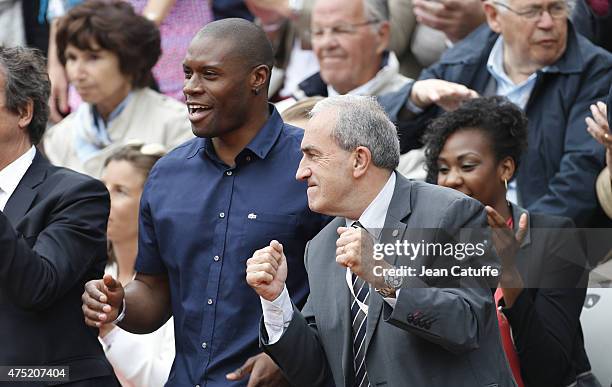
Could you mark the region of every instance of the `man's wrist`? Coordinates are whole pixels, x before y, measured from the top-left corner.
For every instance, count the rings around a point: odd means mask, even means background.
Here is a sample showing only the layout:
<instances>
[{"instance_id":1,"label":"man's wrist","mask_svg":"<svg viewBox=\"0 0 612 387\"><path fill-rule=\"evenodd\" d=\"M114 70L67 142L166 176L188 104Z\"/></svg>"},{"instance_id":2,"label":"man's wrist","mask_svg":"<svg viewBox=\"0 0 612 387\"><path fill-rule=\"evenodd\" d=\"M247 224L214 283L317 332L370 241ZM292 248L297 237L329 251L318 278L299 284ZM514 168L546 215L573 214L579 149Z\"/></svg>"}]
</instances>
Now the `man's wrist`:
<instances>
[{"instance_id":1,"label":"man's wrist","mask_svg":"<svg viewBox=\"0 0 612 387\"><path fill-rule=\"evenodd\" d=\"M419 81L415 81L413 85L409 96L406 102L406 108L410 111L416 114L420 113L427 107L425 103L418 98L418 93L415 92L415 87Z\"/></svg>"},{"instance_id":2,"label":"man's wrist","mask_svg":"<svg viewBox=\"0 0 612 387\"><path fill-rule=\"evenodd\" d=\"M120 312L116 319L113 322L112 320L112 324L117 324L124 320L126 312L126 307L125 298L123 298L121 311Z\"/></svg>"},{"instance_id":3,"label":"man's wrist","mask_svg":"<svg viewBox=\"0 0 612 387\"><path fill-rule=\"evenodd\" d=\"M377 277L377 285L374 289L382 296L386 298L395 298L397 289L401 288L403 281L403 276L394 274L396 267L383 261L382 268L382 275Z\"/></svg>"}]
</instances>

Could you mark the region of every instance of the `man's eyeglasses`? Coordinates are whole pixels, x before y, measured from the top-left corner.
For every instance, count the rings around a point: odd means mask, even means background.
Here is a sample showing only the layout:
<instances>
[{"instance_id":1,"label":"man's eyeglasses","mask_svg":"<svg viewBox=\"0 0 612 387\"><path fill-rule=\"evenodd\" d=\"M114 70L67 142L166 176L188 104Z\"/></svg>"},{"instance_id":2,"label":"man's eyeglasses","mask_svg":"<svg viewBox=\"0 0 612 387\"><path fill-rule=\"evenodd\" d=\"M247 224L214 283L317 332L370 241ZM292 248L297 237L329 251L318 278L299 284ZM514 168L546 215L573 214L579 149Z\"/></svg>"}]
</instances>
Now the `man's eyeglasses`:
<instances>
[{"instance_id":1,"label":"man's eyeglasses","mask_svg":"<svg viewBox=\"0 0 612 387\"><path fill-rule=\"evenodd\" d=\"M330 35L334 37L339 37L348 36L356 34L359 27L361 27L379 23L379 20L370 20L364 22L358 23L348 24L350 23L336 25L329 27L315 27L311 28L310 33L312 39L322 39L324 36L326 31L329 31Z\"/></svg>"},{"instance_id":2,"label":"man's eyeglasses","mask_svg":"<svg viewBox=\"0 0 612 387\"><path fill-rule=\"evenodd\" d=\"M493 1L493 3L499 6L503 7L519 16L520 16L528 20L538 20L546 10L552 18L558 19L567 17L569 14L569 7L566 1L559 1L552 3L546 8L539 6L532 6L522 11L515 10L503 2L499 1Z\"/></svg>"}]
</instances>

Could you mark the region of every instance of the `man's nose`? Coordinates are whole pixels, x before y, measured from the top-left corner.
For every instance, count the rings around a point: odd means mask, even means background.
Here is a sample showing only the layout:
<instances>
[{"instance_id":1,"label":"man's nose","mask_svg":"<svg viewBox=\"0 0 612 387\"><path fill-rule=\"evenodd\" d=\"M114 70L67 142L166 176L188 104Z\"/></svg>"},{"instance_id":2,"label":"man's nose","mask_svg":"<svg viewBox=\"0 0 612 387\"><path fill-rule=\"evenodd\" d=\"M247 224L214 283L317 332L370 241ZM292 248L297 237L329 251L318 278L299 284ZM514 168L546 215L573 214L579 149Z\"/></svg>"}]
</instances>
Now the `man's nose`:
<instances>
[{"instance_id":1,"label":"man's nose","mask_svg":"<svg viewBox=\"0 0 612 387\"><path fill-rule=\"evenodd\" d=\"M443 185L448 187L451 188L456 189L462 186L463 184L463 179L460 173L453 169L451 169L446 175L444 180L443 181Z\"/></svg>"},{"instance_id":2,"label":"man's nose","mask_svg":"<svg viewBox=\"0 0 612 387\"><path fill-rule=\"evenodd\" d=\"M200 93L202 89L200 83L195 75L193 75L189 78L184 79L183 93L186 95L191 95L195 94Z\"/></svg>"},{"instance_id":3,"label":"man's nose","mask_svg":"<svg viewBox=\"0 0 612 387\"><path fill-rule=\"evenodd\" d=\"M331 28L325 28L320 36L317 37L313 43L314 46L315 42L319 47L323 49L327 49L332 48L338 46L338 40L336 35Z\"/></svg>"},{"instance_id":4,"label":"man's nose","mask_svg":"<svg viewBox=\"0 0 612 387\"><path fill-rule=\"evenodd\" d=\"M296 180L300 181L303 180L307 179L311 174L310 168L307 167L304 162L304 158L302 158L296 172Z\"/></svg>"},{"instance_id":5,"label":"man's nose","mask_svg":"<svg viewBox=\"0 0 612 387\"><path fill-rule=\"evenodd\" d=\"M77 59L73 61L71 68L72 66L72 75L73 79L81 79L85 78L86 74L86 66L84 62L84 61Z\"/></svg>"},{"instance_id":6,"label":"man's nose","mask_svg":"<svg viewBox=\"0 0 612 387\"><path fill-rule=\"evenodd\" d=\"M554 25L554 21L548 9L544 9L538 20L538 27L544 29L549 29L553 27Z\"/></svg>"}]
</instances>

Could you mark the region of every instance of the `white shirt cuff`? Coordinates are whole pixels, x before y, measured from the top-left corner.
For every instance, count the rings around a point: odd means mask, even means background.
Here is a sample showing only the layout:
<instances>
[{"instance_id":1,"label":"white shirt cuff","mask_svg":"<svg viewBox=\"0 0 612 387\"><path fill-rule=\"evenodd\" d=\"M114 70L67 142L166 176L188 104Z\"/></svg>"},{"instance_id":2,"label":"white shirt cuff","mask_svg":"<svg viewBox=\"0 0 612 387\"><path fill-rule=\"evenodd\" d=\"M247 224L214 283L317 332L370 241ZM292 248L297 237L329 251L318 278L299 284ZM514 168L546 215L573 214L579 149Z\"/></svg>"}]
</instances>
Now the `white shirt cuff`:
<instances>
[{"instance_id":1,"label":"white shirt cuff","mask_svg":"<svg viewBox=\"0 0 612 387\"><path fill-rule=\"evenodd\" d=\"M99 336L99 340L102 344L104 348L105 351L109 350L110 348L117 338L121 329L120 329L116 326L115 326L103 337Z\"/></svg>"},{"instance_id":2,"label":"white shirt cuff","mask_svg":"<svg viewBox=\"0 0 612 387\"><path fill-rule=\"evenodd\" d=\"M264 323L268 337L268 345L271 345L279 341L286 327L288 327L292 319L293 313L293 308L286 285L282 292L275 300L271 301L266 300L260 297L262 307Z\"/></svg>"}]
</instances>

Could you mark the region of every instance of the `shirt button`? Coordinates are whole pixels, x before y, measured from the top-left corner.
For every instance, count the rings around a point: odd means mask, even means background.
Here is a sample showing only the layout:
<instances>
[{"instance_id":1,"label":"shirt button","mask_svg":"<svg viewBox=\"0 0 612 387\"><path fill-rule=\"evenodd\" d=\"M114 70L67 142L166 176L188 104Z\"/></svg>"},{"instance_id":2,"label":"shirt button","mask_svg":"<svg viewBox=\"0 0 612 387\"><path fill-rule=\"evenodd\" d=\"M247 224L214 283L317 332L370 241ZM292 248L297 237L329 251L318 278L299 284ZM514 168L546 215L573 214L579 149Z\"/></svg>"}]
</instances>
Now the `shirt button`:
<instances>
[{"instance_id":1,"label":"shirt button","mask_svg":"<svg viewBox=\"0 0 612 387\"><path fill-rule=\"evenodd\" d=\"M208 299L207 302L208 305L212 305L213 304L213 300L212 299Z\"/></svg>"},{"instance_id":2,"label":"shirt button","mask_svg":"<svg viewBox=\"0 0 612 387\"><path fill-rule=\"evenodd\" d=\"M226 213L223 212L219 213L219 217L222 218L226 217L225 216L225 214Z\"/></svg>"},{"instance_id":3,"label":"shirt button","mask_svg":"<svg viewBox=\"0 0 612 387\"><path fill-rule=\"evenodd\" d=\"M207 347L207 343L205 342L203 342L202 345L201 345L203 349L206 349Z\"/></svg>"},{"instance_id":4,"label":"shirt button","mask_svg":"<svg viewBox=\"0 0 612 387\"><path fill-rule=\"evenodd\" d=\"M230 170L231 171L226 171L226 175L229 176L233 175L232 174L232 171Z\"/></svg>"},{"instance_id":5,"label":"shirt button","mask_svg":"<svg viewBox=\"0 0 612 387\"><path fill-rule=\"evenodd\" d=\"M251 156L247 156L246 159L247 162L250 162L251 160Z\"/></svg>"},{"instance_id":6,"label":"shirt button","mask_svg":"<svg viewBox=\"0 0 612 387\"><path fill-rule=\"evenodd\" d=\"M213 258L215 262L217 262L221 259L220 258L217 254L216 256L213 257L215 258Z\"/></svg>"}]
</instances>

